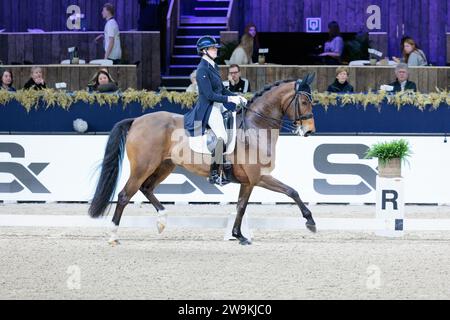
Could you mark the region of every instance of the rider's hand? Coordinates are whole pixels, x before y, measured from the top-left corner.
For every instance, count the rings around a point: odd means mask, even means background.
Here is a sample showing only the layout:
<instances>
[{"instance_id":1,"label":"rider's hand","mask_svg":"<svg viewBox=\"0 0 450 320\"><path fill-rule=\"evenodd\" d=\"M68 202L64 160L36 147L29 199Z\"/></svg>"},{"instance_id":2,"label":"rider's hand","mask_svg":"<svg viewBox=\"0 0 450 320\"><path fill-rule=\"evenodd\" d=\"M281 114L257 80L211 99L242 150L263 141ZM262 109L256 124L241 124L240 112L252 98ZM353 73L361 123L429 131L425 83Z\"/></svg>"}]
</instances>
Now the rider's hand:
<instances>
[{"instance_id":1,"label":"rider's hand","mask_svg":"<svg viewBox=\"0 0 450 320\"><path fill-rule=\"evenodd\" d=\"M228 96L228 102L231 103L236 104L234 105L239 105L241 102L241 97L237 96Z\"/></svg>"},{"instance_id":2,"label":"rider's hand","mask_svg":"<svg viewBox=\"0 0 450 320\"><path fill-rule=\"evenodd\" d=\"M242 104L247 105L248 102L246 98L242 96L239 96L240 99Z\"/></svg>"}]
</instances>

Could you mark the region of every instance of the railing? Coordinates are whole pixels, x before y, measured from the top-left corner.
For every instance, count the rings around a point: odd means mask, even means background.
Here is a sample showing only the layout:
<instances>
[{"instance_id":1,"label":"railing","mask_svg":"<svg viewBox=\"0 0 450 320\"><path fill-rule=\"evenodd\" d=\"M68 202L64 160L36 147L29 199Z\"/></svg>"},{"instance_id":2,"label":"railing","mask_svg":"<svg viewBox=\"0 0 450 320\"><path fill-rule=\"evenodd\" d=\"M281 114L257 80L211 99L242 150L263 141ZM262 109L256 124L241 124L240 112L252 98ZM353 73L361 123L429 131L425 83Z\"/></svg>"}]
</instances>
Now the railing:
<instances>
[{"instance_id":1,"label":"railing","mask_svg":"<svg viewBox=\"0 0 450 320\"><path fill-rule=\"evenodd\" d=\"M166 54L165 58L166 64L165 66L167 75L169 72L171 58L173 53L174 45L177 33L177 30L179 26L180 16L180 0L171 0L167 16L166 47Z\"/></svg>"}]
</instances>

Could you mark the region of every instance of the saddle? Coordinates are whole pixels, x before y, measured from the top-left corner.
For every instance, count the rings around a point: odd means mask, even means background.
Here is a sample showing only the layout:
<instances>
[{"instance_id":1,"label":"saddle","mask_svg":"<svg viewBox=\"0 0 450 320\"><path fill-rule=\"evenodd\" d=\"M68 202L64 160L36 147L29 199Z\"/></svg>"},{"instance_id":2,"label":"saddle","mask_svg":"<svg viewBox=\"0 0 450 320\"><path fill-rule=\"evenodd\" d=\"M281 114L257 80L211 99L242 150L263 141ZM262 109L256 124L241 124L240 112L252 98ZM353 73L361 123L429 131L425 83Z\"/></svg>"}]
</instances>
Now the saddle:
<instances>
[{"instance_id":1,"label":"saddle","mask_svg":"<svg viewBox=\"0 0 450 320\"><path fill-rule=\"evenodd\" d=\"M189 145L192 151L199 153L206 154L212 154L212 152L215 148L218 140L216 136L209 126L208 126L205 134L201 136L189 137ZM222 113L224 125L228 135L228 141L225 147L224 154L231 154L234 150L236 142L236 112L232 112L227 110Z\"/></svg>"}]
</instances>

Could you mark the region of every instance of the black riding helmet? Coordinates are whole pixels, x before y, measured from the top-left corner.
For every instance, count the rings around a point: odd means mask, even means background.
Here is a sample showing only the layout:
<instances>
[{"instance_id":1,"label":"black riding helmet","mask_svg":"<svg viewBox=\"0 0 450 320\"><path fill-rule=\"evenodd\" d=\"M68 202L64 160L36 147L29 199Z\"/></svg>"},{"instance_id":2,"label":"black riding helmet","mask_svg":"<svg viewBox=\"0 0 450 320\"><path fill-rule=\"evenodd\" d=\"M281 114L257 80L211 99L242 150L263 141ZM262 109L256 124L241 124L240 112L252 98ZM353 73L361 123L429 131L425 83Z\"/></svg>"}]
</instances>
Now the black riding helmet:
<instances>
[{"instance_id":1,"label":"black riding helmet","mask_svg":"<svg viewBox=\"0 0 450 320\"><path fill-rule=\"evenodd\" d=\"M219 49L220 47L215 38L211 36L203 36L198 40L196 45L197 47L197 51L199 55L202 55L202 50L205 49L212 47L218 48Z\"/></svg>"}]
</instances>

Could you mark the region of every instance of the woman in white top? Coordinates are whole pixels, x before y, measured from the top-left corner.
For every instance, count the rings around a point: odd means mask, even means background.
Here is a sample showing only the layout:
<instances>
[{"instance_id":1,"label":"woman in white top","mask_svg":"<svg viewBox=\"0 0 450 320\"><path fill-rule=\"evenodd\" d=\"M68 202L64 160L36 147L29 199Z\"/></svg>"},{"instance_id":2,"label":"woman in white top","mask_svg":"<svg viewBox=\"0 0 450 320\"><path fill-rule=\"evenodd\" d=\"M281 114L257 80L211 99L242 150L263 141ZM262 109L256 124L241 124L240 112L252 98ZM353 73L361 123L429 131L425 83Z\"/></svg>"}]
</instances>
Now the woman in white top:
<instances>
[{"instance_id":1,"label":"woman in white top","mask_svg":"<svg viewBox=\"0 0 450 320\"><path fill-rule=\"evenodd\" d=\"M252 64L253 44L253 39L250 35L246 34L244 34L241 39L241 41L239 45L233 52L229 62L230 65L235 64L239 65L243 65Z\"/></svg>"},{"instance_id":2,"label":"woman in white top","mask_svg":"<svg viewBox=\"0 0 450 320\"><path fill-rule=\"evenodd\" d=\"M423 51L419 49L419 48L413 39L409 37L407 37L402 40L402 48L403 58L401 59L394 57L393 56L393 60L397 63L403 62L410 66L424 66L428 65L426 57Z\"/></svg>"}]
</instances>

